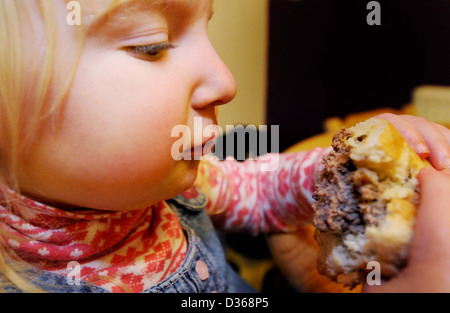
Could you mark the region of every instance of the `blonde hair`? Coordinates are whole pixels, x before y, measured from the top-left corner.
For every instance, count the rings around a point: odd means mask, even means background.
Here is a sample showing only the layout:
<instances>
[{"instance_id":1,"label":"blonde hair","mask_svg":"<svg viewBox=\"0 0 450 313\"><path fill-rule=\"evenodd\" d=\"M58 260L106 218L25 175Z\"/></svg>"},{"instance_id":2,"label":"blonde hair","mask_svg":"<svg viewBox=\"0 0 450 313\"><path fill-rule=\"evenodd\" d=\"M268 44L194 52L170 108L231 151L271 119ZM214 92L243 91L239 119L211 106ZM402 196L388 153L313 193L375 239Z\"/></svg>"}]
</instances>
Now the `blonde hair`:
<instances>
[{"instance_id":1,"label":"blonde hair","mask_svg":"<svg viewBox=\"0 0 450 313\"><path fill-rule=\"evenodd\" d=\"M77 48L68 60L68 55L59 53L58 39L60 38L61 16L57 16L57 4L65 7L70 0L0 0L0 204L10 210L19 205L24 205L17 201L13 203L8 188L20 194L17 178L17 173L28 148L38 139L39 129L45 119L56 116L58 111L63 104L75 74L78 62L90 24L105 16L120 5L131 0L108 0L94 18L90 14L85 26L73 26L75 39L79 42ZM2 237L7 235L0 230L0 282L7 280L21 290L31 292L40 291L27 279L26 271L27 263L8 249ZM65 15L62 20L66 21Z\"/></svg>"}]
</instances>

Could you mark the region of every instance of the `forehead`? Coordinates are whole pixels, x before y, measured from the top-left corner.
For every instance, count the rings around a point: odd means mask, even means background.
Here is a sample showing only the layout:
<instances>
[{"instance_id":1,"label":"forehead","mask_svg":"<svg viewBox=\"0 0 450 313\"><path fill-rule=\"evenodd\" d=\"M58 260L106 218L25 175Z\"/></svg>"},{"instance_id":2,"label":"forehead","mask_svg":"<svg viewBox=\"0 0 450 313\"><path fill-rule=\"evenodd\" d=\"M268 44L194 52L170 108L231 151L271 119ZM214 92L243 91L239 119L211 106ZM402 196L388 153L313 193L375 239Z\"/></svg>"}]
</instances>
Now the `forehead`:
<instances>
[{"instance_id":1,"label":"forehead","mask_svg":"<svg viewBox=\"0 0 450 313\"><path fill-rule=\"evenodd\" d=\"M84 13L84 17L86 24L93 24L110 19L123 18L130 18L139 14L144 14L149 11L169 11L173 12L177 11L191 14L197 12L203 14L207 14L212 15L212 0L82 0L82 9Z\"/></svg>"}]
</instances>

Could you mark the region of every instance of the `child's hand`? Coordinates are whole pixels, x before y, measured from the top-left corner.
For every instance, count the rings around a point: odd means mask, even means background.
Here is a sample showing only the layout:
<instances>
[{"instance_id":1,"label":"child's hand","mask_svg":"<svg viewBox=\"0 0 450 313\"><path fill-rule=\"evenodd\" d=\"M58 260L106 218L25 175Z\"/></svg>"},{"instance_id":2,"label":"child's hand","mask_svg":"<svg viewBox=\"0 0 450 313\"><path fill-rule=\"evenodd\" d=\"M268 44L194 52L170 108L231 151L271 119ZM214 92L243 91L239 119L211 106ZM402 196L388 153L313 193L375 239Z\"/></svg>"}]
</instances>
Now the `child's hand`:
<instances>
[{"instance_id":1,"label":"child's hand","mask_svg":"<svg viewBox=\"0 0 450 313\"><path fill-rule=\"evenodd\" d=\"M267 235L267 241L274 260L276 264L279 268L292 287L294 287L297 291L307 293L337 293L360 292L361 287L359 286L353 290L333 282L324 276L317 274L316 263L319 247L314 237L314 229L312 225L299 226L296 232L280 233L275 233Z\"/></svg>"},{"instance_id":2,"label":"child's hand","mask_svg":"<svg viewBox=\"0 0 450 313\"><path fill-rule=\"evenodd\" d=\"M450 292L450 201L450 174L447 172L440 172L429 167L423 169L419 175L419 179L421 187L421 203L418 210L413 240L412 240L408 265L398 276L380 286L365 286L363 291L370 292Z\"/></svg>"},{"instance_id":3,"label":"child's hand","mask_svg":"<svg viewBox=\"0 0 450 313\"><path fill-rule=\"evenodd\" d=\"M424 159L428 158L432 166L439 170L450 169L450 130L444 126L431 122L419 117L407 115L396 115L387 113L376 116L376 118L384 119L390 122L402 135L419 156Z\"/></svg>"}]
</instances>

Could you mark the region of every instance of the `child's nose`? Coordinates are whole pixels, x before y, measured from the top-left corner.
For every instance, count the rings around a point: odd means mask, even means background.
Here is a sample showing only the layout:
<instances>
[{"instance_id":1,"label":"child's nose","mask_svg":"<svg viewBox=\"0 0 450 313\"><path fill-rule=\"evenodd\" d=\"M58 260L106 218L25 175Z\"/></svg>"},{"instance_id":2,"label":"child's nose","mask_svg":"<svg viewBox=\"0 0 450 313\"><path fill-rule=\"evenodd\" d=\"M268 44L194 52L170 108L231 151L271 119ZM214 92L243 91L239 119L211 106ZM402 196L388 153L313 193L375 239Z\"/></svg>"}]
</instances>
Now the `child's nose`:
<instances>
[{"instance_id":1,"label":"child's nose","mask_svg":"<svg viewBox=\"0 0 450 313\"><path fill-rule=\"evenodd\" d=\"M233 100L236 95L237 89L235 80L231 72L218 55L210 43L208 43L207 48L202 55L198 57L195 71L199 80L191 100L192 107L196 109L202 109L209 105L223 105Z\"/></svg>"}]
</instances>

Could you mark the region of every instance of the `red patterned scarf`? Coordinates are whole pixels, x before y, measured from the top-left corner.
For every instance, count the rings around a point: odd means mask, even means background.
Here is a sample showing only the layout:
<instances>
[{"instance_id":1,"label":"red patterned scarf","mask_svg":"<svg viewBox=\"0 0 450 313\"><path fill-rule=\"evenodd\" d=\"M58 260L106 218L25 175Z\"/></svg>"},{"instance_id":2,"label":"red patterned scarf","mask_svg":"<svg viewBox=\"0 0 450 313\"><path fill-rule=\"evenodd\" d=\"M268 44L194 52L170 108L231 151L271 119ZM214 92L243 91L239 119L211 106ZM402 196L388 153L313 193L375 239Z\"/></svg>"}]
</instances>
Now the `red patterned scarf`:
<instances>
[{"instance_id":1,"label":"red patterned scarf","mask_svg":"<svg viewBox=\"0 0 450 313\"><path fill-rule=\"evenodd\" d=\"M80 266L80 278L114 292L141 292L167 277L176 270L184 259L187 251L187 242L175 213L164 201L142 210L124 212L113 212L88 210L67 212L11 193L14 198L26 205L16 206L11 210L0 205L0 224L3 240L8 246L32 264L38 264L41 269L68 276L70 272L66 265L75 260Z\"/></svg>"}]
</instances>

